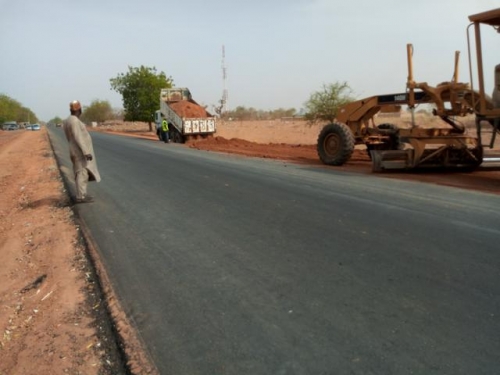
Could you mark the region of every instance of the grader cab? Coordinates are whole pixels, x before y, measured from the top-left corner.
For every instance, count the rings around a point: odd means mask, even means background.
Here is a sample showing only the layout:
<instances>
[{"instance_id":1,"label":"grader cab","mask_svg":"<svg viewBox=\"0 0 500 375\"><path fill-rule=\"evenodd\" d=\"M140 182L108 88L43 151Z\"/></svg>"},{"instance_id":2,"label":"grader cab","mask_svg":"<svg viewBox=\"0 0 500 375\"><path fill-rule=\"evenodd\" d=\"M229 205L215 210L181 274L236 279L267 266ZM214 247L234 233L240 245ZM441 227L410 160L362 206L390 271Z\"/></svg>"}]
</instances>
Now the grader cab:
<instances>
[{"instance_id":1,"label":"grader cab","mask_svg":"<svg viewBox=\"0 0 500 375\"><path fill-rule=\"evenodd\" d=\"M347 104L340 109L335 122L325 126L319 134L317 146L318 154L323 163L330 165L342 165L350 159L356 145L365 145L373 164L373 171L380 171L386 169L408 169L420 167L460 167L475 168L483 162L484 156L483 148L494 148L496 134L500 132L500 103L496 104L485 92L484 82L480 25L489 25L500 31L500 8L468 17L472 22L468 27L474 27L479 90L474 89L471 69L471 84L458 82L459 51L456 52L453 79L449 82L444 82L434 87L424 82L415 82L413 76L413 45L407 44L408 76L405 93L373 96ZM411 111L411 126L402 128L390 123L375 124L375 116L381 112L399 112L404 105ZM419 104L431 104L433 108L432 114L442 120L444 127L416 127L414 111ZM475 134L471 134L457 117L464 117L475 113ZM500 101L500 65L497 65L495 75L495 89L492 96ZM483 145L483 126L490 126L491 139ZM471 61L471 43L468 37L469 55L469 64Z\"/></svg>"}]
</instances>

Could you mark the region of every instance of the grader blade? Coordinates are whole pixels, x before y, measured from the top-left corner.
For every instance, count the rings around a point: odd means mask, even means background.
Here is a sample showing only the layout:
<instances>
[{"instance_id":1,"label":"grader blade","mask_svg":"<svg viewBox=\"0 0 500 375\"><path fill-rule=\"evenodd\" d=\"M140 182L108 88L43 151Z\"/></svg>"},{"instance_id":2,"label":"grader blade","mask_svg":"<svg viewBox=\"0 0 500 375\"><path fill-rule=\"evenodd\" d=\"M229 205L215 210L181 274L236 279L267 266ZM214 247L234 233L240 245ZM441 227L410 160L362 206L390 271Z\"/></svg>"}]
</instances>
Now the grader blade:
<instances>
[{"instance_id":1,"label":"grader blade","mask_svg":"<svg viewBox=\"0 0 500 375\"><path fill-rule=\"evenodd\" d=\"M410 162L413 158L412 154L413 150L372 150L370 151L372 162L372 172L381 172L385 170L404 169L410 168Z\"/></svg>"}]
</instances>

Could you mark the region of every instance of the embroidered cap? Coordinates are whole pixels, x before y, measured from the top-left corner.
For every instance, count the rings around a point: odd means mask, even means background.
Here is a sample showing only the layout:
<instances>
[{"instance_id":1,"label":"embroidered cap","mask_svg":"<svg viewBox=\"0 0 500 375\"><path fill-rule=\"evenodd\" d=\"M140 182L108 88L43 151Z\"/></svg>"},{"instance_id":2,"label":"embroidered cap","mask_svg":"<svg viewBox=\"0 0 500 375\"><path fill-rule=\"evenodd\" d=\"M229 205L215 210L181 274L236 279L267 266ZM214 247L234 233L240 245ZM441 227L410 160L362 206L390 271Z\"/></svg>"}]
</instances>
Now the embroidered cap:
<instances>
[{"instance_id":1,"label":"embroidered cap","mask_svg":"<svg viewBox=\"0 0 500 375\"><path fill-rule=\"evenodd\" d=\"M79 101L75 100L70 103L70 110L75 111L79 110L81 109L81 105Z\"/></svg>"}]
</instances>

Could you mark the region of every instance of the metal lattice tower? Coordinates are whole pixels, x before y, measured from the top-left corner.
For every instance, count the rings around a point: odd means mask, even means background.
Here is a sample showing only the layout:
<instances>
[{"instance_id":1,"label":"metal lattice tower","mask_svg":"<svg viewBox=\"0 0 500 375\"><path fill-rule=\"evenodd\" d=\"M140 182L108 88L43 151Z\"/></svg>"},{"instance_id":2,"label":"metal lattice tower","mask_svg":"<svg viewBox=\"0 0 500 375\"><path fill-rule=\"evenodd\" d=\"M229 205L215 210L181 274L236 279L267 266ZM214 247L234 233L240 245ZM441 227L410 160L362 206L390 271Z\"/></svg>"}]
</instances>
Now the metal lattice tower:
<instances>
[{"instance_id":1,"label":"metal lattice tower","mask_svg":"<svg viewBox=\"0 0 500 375\"><path fill-rule=\"evenodd\" d=\"M222 45L222 65L221 63L222 68L223 88L222 98L221 101L221 113L223 113L227 111L228 90L227 89L226 83L227 79L227 69L225 63L225 47L226 46Z\"/></svg>"}]
</instances>

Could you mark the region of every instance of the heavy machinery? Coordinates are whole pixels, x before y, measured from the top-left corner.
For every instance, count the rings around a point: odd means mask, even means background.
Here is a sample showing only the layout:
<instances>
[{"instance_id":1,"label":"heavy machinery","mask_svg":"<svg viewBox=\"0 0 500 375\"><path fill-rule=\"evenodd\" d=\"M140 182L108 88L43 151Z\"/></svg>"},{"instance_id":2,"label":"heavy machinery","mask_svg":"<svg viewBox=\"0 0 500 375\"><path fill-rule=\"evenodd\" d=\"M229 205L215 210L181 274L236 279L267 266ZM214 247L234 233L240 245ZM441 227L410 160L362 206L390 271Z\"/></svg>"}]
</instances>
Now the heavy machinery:
<instances>
[{"instance_id":1,"label":"heavy machinery","mask_svg":"<svg viewBox=\"0 0 500 375\"><path fill-rule=\"evenodd\" d=\"M496 134L500 132L500 64L495 67L495 87L492 100L485 92L481 38L481 25L493 26L500 33L500 8L470 16L471 23L468 27L468 47L471 84L458 82L458 68L459 52L455 52L455 66L452 80L433 87L424 82L415 82L413 76L413 45L407 44L408 76L406 85L407 89L404 93L374 96L348 103L339 110L336 122L326 125L321 131L318 137L317 148L318 154L323 163L336 166L341 165L349 160L356 145L365 145L373 164L373 171L380 171L386 169L408 169L420 167L460 167L475 168L483 162L484 148L494 148ZM393 124L375 124L375 116L380 112L391 112L400 111L405 104L412 113L412 125L408 128L399 128ZM432 114L442 120L444 127L425 128L415 126L414 108L420 104L431 104L434 108ZM477 73L479 89L475 90L473 85L471 43L469 33L470 27L474 27L476 53ZM471 135L457 118L465 116L475 114L475 134ZM491 137L487 145L483 141L483 129L484 125L491 126Z\"/></svg>"},{"instance_id":2,"label":"heavy machinery","mask_svg":"<svg viewBox=\"0 0 500 375\"><path fill-rule=\"evenodd\" d=\"M160 110L155 111L155 121L157 129L165 118L169 124L170 139L177 143L184 143L185 140L196 137L206 137L216 132L216 119L194 100L188 88L172 88L170 89L162 89L160 93Z\"/></svg>"}]
</instances>

